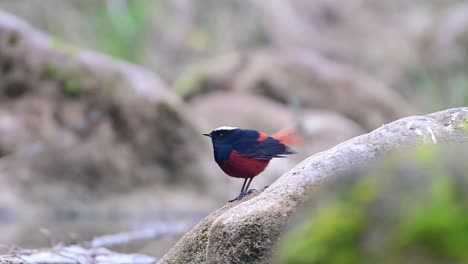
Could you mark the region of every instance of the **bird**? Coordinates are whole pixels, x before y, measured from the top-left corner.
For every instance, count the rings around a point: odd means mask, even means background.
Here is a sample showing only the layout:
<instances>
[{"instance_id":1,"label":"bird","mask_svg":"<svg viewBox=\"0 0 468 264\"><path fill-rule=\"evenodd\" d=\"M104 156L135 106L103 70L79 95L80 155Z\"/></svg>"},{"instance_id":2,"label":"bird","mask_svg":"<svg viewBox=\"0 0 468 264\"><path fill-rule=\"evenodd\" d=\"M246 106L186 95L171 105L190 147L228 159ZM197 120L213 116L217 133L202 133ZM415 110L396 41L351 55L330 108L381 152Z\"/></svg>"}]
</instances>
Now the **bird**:
<instances>
[{"instance_id":1,"label":"bird","mask_svg":"<svg viewBox=\"0 0 468 264\"><path fill-rule=\"evenodd\" d=\"M295 129L288 129L270 136L265 133L251 129L242 129L237 127L221 126L208 133L203 133L203 135L211 138L214 156L215 161L224 172L229 176L236 178L242 178L244 181L239 195L228 202L240 200L246 195L255 190L249 190L249 187L254 177L258 176L262 172L263 172L273 158L283 158L288 155L297 153L289 147L300 142L301 138Z\"/></svg>"}]
</instances>

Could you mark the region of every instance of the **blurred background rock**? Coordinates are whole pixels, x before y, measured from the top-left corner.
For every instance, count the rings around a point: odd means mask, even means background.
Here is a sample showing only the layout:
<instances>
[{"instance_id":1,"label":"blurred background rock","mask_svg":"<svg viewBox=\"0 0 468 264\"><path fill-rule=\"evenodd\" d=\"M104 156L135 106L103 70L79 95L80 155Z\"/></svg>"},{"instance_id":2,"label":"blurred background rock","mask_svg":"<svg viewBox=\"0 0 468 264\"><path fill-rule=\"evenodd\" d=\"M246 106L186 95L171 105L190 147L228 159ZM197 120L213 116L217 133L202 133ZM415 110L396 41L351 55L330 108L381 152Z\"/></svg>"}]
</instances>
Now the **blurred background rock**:
<instances>
[{"instance_id":1,"label":"blurred background rock","mask_svg":"<svg viewBox=\"0 0 468 264\"><path fill-rule=\"evenodd\" d=\"M296 158L274 161L267 171L253 183L257 189L269 184L303 158L403 116L428 112L467 104L468 96L468 6L465 1L378 1L362 0L340 1L240 1L190 0L132 1L128 0L84 1L13 1L1 0L0 9L21 19L51 36L53 47L64 56L51 55L8 31L2 32L0 98L0 147L3 233L0 242L28 247L46 246L50 239L67 242L86 240L98 235L127 230L158 221L193 223L231 198L241 183L225 176L212 160L211 145L200 134L222 125L248 127L272 133L301 121L305 139ZM93 64L85 60L75 62L78 48L93 50L142 67L122 70L128 75L109 70L108 61ZM171 243L165 242L154 245L140 244L128 247L129 252L140 249L151 254L163 254ZM140 82L151 83L150 96L139 96L135 93Z\"/></svg>"}]
</instances>

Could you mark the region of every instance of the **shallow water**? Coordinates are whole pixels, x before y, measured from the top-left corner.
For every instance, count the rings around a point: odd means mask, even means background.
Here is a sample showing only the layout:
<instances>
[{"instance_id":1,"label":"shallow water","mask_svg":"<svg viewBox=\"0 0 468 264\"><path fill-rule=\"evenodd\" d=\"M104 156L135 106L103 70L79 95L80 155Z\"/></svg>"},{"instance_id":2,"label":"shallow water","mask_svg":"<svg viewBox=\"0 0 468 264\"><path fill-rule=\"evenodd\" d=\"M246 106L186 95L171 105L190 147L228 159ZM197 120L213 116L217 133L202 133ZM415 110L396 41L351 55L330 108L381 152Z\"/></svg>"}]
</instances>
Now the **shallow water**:
<instances>
[{"instance_id":1,"label":"shallow water","mask_svg":"<svg viewBox=\"0 0 468 264\"><path fill-rule=\"evenodd\" d=\"M93 242L96 245L104 243L108 248L122 252L134 253L139 252L160 257L189 229L211 212L207 211L165 210L118 211L114 210L106 212L95 210L45 210L28 216L7 208L1 208L0 213L0 244L4 245L1 250L3 254L16 247L25 248L36 248L49 247L59 244L70 244L90 242L93 238L101 237ZM115 244L104 240L104 235L119 234L121 235L106 237L109 241L118 242L132 236L141 238L130 242Z\"/></svg>"}]
</instances>

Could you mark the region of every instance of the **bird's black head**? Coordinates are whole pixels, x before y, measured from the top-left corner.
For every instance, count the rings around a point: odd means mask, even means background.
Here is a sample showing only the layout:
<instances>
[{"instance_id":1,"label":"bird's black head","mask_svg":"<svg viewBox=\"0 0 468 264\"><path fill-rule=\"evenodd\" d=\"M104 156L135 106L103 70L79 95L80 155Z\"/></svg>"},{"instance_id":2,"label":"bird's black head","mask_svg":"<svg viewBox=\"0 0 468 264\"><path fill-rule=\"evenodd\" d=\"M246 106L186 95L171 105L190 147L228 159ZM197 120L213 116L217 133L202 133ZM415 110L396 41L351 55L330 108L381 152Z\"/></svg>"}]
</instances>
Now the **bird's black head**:
<instances>
[{"instance_id":1,"label":"bird's black head","mask_svg":"<svg viewBox=\"0 0 468 264\"><path fill-rule=\"evenodd\" d=\"M236 127L223 126L214 130L208 134L202 134L209 137L212 139L215 161L221 166L225 160L227 160L233 148L233 143L237 141L242 134L242 130Z\"/></svg>"},{"instance_id":2,"label":"bird's black head","mask_svg":"<svg viewBox=\"0 0 468 264\"><path fill-rule=\"evenodd\" d=\"M233 136L240 130L239 128L235 127L222 126L214 130L208 134L202 134L204 135L212 138L213 143L228 143L232 141L233 140Z\"/></svg>"}]
</instances>

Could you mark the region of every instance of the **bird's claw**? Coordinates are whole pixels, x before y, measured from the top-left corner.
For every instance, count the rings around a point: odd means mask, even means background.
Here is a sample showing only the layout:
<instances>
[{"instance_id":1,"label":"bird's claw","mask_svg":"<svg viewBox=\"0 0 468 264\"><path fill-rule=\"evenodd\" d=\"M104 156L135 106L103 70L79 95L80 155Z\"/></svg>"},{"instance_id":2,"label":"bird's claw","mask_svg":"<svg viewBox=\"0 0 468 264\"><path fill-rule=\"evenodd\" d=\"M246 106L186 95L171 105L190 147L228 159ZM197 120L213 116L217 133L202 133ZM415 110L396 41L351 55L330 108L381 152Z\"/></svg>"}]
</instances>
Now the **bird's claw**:
<instances>
[{"instance_id":1,"label":"bird's claw","mask_svg":"<svg viewBox=\"0 0 468 264\"><path fill-rule=\"evenodd\" d=\"M250 194L254 192L255 191L256 191L255 189L251 189L246 192L241 192L237 197L233 199L228 201L228 202L232 202L240 200L245 196Z\"/></svg>"},{"instance_id":2,"label":"bird's claw","mask_svg":"<svg viewBox=\"0 0 468 264\"><path fill-rule=\"evenodd\" d=\"M256 189L250 189L244 194L247 195L248 195L256 191Z\"/></svg>"},{"instance_id":3,"label":"bird's claw","mask_svg":"<svg viewBox=\"0 0 468 264\"><path fill-rule=\"evenodd\" d=\"M246 194L245 192L241 192L237 197L233 199L228 201L228 202L232 202L237 201L242 199Z\"/></svg>"}]
</instances>

